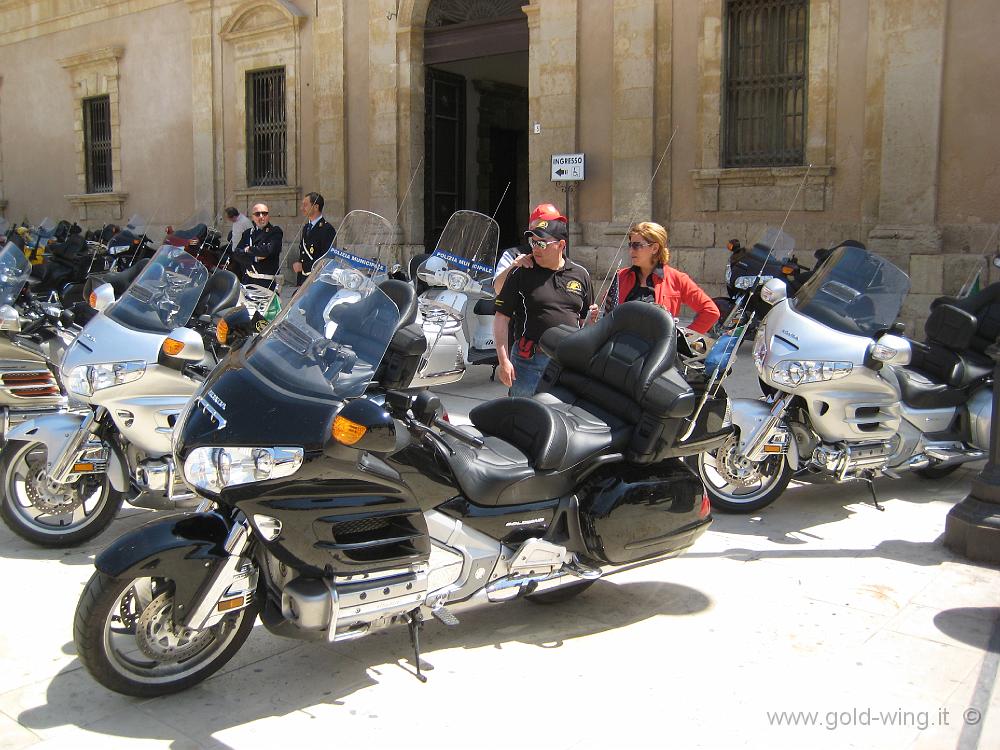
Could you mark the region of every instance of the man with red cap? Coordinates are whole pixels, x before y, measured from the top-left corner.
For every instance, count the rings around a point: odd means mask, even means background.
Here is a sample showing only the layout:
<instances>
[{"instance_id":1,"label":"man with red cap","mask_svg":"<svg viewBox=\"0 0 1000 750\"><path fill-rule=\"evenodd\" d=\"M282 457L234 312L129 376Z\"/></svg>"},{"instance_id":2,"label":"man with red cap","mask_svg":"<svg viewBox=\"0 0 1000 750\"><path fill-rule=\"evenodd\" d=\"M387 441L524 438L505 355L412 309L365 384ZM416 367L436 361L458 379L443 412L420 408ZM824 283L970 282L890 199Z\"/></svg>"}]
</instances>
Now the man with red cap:
<instances>
[{"instance_id":1,"label":"man with red cap","mask_svg":"<svg viewBox=\"0 0 1000 750\"><path fill-rule=\"evenodd\" d=\"M529 396L533 394L549 361L548 357L537 350L537 343L547 329L563 324L584 325L593 301L592 283L588 270L564 256L569 235L567 222L561 217L553 219L537 218L531 222L524 236L531 250L530 263L523 254L517 258L495 301L494 336L497 350L498 370L501 382L509 387L511 396ZM512 346L508 335L512 317L516 322Z\"/></svg>"}]
</instances>

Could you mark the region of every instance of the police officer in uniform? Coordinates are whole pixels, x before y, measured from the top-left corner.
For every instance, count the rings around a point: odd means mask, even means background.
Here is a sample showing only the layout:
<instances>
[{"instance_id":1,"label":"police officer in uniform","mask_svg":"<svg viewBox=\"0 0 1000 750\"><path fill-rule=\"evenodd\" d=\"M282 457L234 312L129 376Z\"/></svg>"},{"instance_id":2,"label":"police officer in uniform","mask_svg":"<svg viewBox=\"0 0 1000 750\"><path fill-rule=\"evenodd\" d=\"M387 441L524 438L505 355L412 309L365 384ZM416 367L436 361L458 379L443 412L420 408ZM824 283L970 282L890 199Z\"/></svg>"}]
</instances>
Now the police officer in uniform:
<instances>
[{"instance_id":1,"label":"police officer in uniform","mask_svg":"<svg viewBox=\"0 0 1000 750\"><path fill-rule=\"evenodd\" d=\"M242 284L256 284L273 290L276 286L282 246L283 233L281 228L273 225L269 221L269 210L266 204L258 203L253 206L252 215L254 226L244 232L233 254L233 258L237 274Z\"/></svg>"},{"instance_id":2,"label":"police officer in uniform","mask_svg":"<svg viewBox=\"0 0 1000 750\"><path fill-rule=\"evenodd\" d=\"M322 214L324 199L320 193L312 192L304 197L301 204L301 210L303 215L307 220L302 230L299 246L299 259L292 264L292 269L297 273L297 285L301 285L312 271L313 263L327 252L333 243L336 235L336 231L332 224L326 221Z\"/></svg>"}]
</instances>

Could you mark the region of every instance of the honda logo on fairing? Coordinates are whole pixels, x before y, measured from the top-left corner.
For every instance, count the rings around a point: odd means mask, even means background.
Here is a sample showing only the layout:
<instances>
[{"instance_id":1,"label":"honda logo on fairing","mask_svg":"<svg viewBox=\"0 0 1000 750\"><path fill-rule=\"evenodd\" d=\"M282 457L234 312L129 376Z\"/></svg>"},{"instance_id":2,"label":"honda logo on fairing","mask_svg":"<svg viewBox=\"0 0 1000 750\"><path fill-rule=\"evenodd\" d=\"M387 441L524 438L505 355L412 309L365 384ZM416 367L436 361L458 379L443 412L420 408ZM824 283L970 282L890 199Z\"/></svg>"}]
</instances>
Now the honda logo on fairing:
<instances>
[{"instance_id":1,"label":"honda logo on fairing","mask_svg":"<svg viewBox=\"0 0 1000 750\"><path fill-rule=\"evenodd\" d=\"M225 410L226 408L226 403L217 396L213 391L209 390L206 395L216 404L222 409Z\"/></svg>"},{"instance_id":2,"label":"honda logo on fairing","mask_svg":"<svg viewBox=\"0 0 1000 750\"><path fill-rule=\"evenodd\" d=\"M538 518L536 519L532 519L521 521L511 521L506 523L505 526L510 527L514 527L542 523L546 522L544 518Z\"/></svg>"},{"instance_id":3,"label":"honda logo on fairing","mask_svg":"<svg viewBox=\"0 0 1000 750\"><path fill-rule=\"evenodd\" d=\"M799 337L793 333L784 329L781 329L780 333L792 339L797 342L799 341Z\"/></svg>"}]
</instances>

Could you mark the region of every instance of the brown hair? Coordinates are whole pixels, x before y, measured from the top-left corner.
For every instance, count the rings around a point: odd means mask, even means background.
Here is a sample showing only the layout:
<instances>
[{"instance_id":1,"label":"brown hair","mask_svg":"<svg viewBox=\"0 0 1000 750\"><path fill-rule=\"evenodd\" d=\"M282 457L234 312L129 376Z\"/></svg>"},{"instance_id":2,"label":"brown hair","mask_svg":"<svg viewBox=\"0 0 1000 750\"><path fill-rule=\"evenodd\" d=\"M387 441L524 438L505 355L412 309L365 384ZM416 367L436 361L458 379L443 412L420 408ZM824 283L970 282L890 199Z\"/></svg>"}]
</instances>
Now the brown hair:
<instances>
[{"instance_id":1,"label":"brown hair","mask_svg":"<svg viewBox=\"0 0 1000 750\"><path fill-rule=\"evenodd\" d=\"M668 237L667 231L662 225L652 222L639 222L632 225L629 230L629 235L638 234L643 237L646 241L656 245L658 249L655 258L655 263L666 266L669 262L670 252L667 245Z\"/></svg>"}]
</instances>

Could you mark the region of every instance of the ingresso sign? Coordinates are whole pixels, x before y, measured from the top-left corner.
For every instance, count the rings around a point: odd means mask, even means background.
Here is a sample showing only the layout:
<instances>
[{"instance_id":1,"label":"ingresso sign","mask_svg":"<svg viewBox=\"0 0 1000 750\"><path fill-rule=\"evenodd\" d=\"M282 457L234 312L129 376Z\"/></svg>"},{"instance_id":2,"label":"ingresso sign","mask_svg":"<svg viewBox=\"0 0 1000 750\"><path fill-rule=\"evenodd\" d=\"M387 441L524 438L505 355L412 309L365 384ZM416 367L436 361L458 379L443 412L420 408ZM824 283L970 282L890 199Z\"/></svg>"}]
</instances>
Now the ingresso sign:
<instances>
[{"instance_id":1,"label":"ingresso sign","mask_svg":"<svg viewBox=\"0 0 1000 750\"><path fill-rule=\"evenodd\" d=\"M582 153L574 154L556 154L551 156L551 181L581 181L585 179L585 155Z\"/></svg>"}]
</instances>

